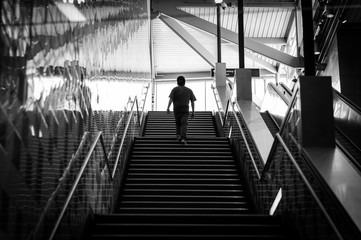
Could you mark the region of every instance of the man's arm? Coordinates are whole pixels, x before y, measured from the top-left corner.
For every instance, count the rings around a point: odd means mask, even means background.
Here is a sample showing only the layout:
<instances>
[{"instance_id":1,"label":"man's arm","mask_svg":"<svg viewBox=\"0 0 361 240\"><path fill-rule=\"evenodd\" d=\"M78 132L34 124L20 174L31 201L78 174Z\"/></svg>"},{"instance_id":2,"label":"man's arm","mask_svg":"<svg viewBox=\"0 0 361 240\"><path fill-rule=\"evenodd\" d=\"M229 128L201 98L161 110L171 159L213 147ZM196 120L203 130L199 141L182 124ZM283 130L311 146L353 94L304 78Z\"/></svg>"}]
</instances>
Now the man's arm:
<instances>
[{"instance_id":1,"label":"man's arm","mask_svg":"<svg viewBox=\"0 0 361 240\"><path fill-rule=\"evenodd\" d=\"M195 101L191 100L191 107L192 109L191 118L194 118L194 113L195 109L194 102Z\"/></svg>"},{"instance_id":2,"label":"man's arm","mask_svg":"<svg viewBox=\"0 0 361 240\"><path fill-rule=\"evenodd\" d=\"M170 109L169 109L173 101L172 97L171 99L170 97L169 100L167 108L167 113L169 114L170 113Z\"/></svg>"}]
</instances>

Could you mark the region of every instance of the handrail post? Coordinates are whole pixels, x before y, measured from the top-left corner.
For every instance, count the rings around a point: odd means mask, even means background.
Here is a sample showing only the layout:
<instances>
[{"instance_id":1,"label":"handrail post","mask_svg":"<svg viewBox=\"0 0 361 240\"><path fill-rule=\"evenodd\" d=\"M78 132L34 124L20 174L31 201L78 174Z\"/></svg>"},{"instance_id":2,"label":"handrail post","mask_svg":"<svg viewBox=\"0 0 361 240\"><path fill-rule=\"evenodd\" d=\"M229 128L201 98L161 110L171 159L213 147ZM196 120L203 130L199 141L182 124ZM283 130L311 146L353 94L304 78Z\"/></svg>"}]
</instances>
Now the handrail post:
<instances>
[{"instance_id":1,"label":"handrail post","mask_svg":"<svg viewBox=\"0 0 361 240\"><path fill-rule=\"evenodd\" d=\"M102 133L101 131L100 139L103 151L104 156L105 158L106 166L107 166L110 177L111 182L113 179L111 173L110 165L109 164L108 155L107 155L105 146L104 141L102 134Z\"/></svg>"},{"instance_id":2,"label":"handrail post","mask_svg":"<svg viewBox=\"0 0 361 240\"><path fill-rule=\"evenodd\" d=\"M128 118L123 134L121 142L117 155L114 166L112 173L112 178L114 179L115 174L119 160L123 144L124 144L125 139L129 126L131 119L132 116L134 111L134 106L135 102L134 100L128 117Z\"/></svg>"},{"instance_id":3,"label":"handrail post","mask_svg":"<svg viewBox=\"0 0 361 240\"><path fill-rule=\"evenodd\" d=\"M135 102L137 110L137 121L139 127L140 125L140 118L139 109L137 97L135 97Z\"/></svg>"},{"instance_id":4,"label":"handrail post","mask_svg":"<svg viewBox=\"0 0 361 240\"><path fill-rule=\"evenodd\" d=\"M221 116L219 116L221 123L222 128L224 124L223 121L221 114L221 108L219 106L218 101L216 95L217 95L216 93L216 89L213 85L212 83L211 87L213 91L213 96L214 94L215 101L218 111L219 115Z\"/></svg>"},{"instance_id":5,"label":"handrail post","mask_svg":"<svg viewBox=\"0 0 361 240\"><path fill-rule=\"evenodd\" d=\"M224 115L225 113L223 120L223 126L221 127L225 127L226 122L228 113L229 103L230 105L230 100L228 100L227 103L225 111Z\"/></svg>"}]
</instances>

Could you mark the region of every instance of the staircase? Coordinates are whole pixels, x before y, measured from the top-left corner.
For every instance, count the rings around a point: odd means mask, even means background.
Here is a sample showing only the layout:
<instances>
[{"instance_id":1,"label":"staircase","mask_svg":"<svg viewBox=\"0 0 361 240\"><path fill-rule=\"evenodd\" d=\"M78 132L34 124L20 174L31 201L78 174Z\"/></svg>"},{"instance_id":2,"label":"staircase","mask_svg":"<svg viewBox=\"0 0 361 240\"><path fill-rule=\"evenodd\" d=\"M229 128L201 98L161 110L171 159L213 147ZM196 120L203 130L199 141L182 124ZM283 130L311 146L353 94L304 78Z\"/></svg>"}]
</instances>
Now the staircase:
<instances>
[{"instance_id":1,"label":"staircase","mask_svg":"<svg viewBox=\"0 0 361 240\"><path fill-rule=\"evenodd\" d=\"M281 230L281 217L260 215L255 214L245 192L228 139L221 137L217 137L210 112L196 112L196 118L189 121L188 145L182 145L175 138L175 129L173 115L168 115L164 112L149 112L144 136L135 139L132 154L127 171L127 175L121 193L120 201L116 213L100 215L95 215L92 239L210 239L236 238L241 239L287 239Z\"/></svg>"}]
</instances>

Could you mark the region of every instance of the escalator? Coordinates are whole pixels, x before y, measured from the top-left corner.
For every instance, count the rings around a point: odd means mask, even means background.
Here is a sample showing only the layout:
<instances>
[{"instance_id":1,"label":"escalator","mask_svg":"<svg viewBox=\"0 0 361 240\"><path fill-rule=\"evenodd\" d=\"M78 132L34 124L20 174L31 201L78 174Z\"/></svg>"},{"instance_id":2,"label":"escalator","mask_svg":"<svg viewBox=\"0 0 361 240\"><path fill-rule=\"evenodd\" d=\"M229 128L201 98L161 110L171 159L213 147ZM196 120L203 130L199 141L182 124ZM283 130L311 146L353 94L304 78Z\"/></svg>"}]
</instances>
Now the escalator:
<instances>
[{"instance_id":1,"label":"escalator","mask_svg":"<svg viewBox=\"0 0 361 240\"><path fill-rule=\"evenodd\" d=\"M358 133L361 131L361 122L356 119L361 119L361 111L359 107L355 105L335 90L333 90L334 120L335 118L335 140L337 145L348 157L354 166L361 171L361 139ZM284 106L289 104L291 95L290 96L291 91L284 85L276 86L273 84L269 84L267 88L267 106L263 106L260 113L273 136L278 132L284 117L285 117L285 108Z\"/></svg>"},{"instance_id":2,"label":"escalator","mask_svg":"<svg viewBox=\"0 0 361 240\"><path fill-rule=\"evenodd\" d=\"M160 239L182 239L186 238L197 239L217 239L230 238L253 239L288 239L282 217L260 214L256 213L253 201L249 198L248 190L245 186L228 139L223 137L218 137L211 112L196 112L195 119L189 120L188 145L182 145L174 138L175 128L172 115L168 115L164 112L149 112L147 119L143 136L135 139L133 148L122 185L118 204L115 212L111 214L98 214L94 216L94 223L91 239Z\"/></svg>"}]
</instances>

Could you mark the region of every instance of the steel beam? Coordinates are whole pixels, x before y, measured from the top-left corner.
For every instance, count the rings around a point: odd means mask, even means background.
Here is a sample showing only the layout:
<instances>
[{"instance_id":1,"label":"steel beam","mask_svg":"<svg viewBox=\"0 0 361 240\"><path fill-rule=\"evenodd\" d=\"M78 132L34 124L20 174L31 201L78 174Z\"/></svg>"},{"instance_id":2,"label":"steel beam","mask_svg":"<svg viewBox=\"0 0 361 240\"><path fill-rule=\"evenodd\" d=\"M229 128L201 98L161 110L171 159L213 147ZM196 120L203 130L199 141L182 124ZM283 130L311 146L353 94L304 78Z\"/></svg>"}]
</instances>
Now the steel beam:
<instances>
[{"instance_id":1,"label":"steel beam","mask_svg":"<svg viewBox=\"0 0 361 240\"><path fill-rule=\"evenodd\" d=\"M263 37L250 37L252 38L248 38L254 41L256 41L263 44L268 44L281 45L285 45L287 44L286 39L287 38L281 38L283 37L277 38L273 38L267 37L261 38Z\"/></svg>"},{"instance_id":2,"label":"steel beam","mask_svg":"<svg viewBox=\"0 0 361 240\"><path fill-rule=\"evenodd\" d=\"M174 5L173 1L168 2L164 1L156 2L156 0L153 4L153 10L158 11L171 17L190 25L216 36L217 33L215 24L195 16L179 9ZM244 38L244 47L250 50L258 53L264 56L291 67L296 68L303 68L303 59L294 57L290 55L279 51L273 48L267 46L263 44L248 38ZM222 38L228 41L238 45L238 34L228 29L222 28L221 31Z\"/></svg>"}]
</instances>

